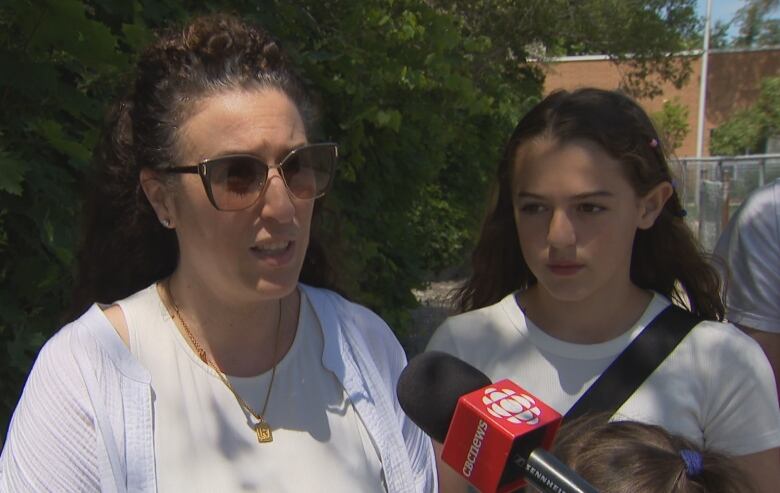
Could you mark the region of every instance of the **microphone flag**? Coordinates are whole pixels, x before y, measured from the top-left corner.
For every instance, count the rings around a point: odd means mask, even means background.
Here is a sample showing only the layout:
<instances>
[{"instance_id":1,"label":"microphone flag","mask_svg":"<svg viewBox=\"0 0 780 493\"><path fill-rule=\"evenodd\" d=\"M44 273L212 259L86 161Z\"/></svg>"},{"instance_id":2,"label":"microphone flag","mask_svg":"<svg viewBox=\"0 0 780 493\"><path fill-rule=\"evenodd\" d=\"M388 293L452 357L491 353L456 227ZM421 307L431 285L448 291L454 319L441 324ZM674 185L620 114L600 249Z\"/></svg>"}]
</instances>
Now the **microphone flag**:
<instances>
[{"instance_id":1,"label":"microphone flag","mask_svg":"<svg viewBox=\"0 0 780 493\"><path fill-rule=\"evenodd\" d=\"M526 466L530 453L538 447L549 449L556 433L561 424L562 415L507 378L460 396L442 449L442 460L461 474L480 490L501 493L511 492L526 485Z\"/></svg>"}]
</instances>

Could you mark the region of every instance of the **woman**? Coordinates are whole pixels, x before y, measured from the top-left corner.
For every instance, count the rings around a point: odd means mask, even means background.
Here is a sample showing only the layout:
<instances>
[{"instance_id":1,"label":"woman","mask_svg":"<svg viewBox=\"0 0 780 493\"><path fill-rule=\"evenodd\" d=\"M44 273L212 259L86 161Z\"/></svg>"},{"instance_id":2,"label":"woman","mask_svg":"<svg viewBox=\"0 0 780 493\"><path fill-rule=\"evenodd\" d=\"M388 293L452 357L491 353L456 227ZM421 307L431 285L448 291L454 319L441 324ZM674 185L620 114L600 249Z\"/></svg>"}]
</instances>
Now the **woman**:
<instances>
[{"instance_id":1,"label":"woman","mask_svg":"<svg viewBox=\"0 0 780 493\"><path fill-rule=\"evenodd\" d=\"M473 257L473 273L461 292L460 307L465 312L446 321L435 333L427 348L448 352L479 368L492 379L512 378L564 415L600 375L673 299L702 319L659 366L617 410L616 417L659 425L700 445L736 456L734 462L742 466L760 491L772 491L780 481L777 465L780 442L780 420L771 370L758 345L732 326L719 322L723 317L717 274L704 259L687 226L658 134L647 115L636 103L619 93L594 89L551 93L520 121L509 140L498 169L497 196L489 209Z\"/></svg>"},{"instance_id":2,"label":"woman","mask_svg":"<svg viewBox=\"0 0 780 493\"><path fill-rule=\"evenodd\" d=\"M328 291L299 283L299 278L322 279L322 260L309 242L315 200L327 191L335 171L336 144L311 142L312 111L309 99L276 42L263 30L227 16L196 18L180 32L163 35L140 58L133 87L113 112L96 156L98 169L85 243L81 254L77 306L99 301L45 344L38 358L14 415L0 464L0 491L353 491L428 492L436 489L430 441L401 413L393 387L406 358L389 329L375 314Z\"/></svg>"}]
</instances>

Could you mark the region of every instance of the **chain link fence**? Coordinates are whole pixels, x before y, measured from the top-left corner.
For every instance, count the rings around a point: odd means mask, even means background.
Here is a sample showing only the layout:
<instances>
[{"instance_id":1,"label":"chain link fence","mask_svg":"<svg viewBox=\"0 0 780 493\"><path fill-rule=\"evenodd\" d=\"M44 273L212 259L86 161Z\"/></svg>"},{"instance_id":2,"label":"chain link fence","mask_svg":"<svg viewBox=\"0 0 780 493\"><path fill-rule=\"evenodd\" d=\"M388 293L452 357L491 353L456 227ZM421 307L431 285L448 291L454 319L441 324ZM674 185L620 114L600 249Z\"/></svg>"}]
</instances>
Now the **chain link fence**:
<instances>
[{"instance_id":1,"label":"chain link fence","mask_svg":"<svg viewBox=\"0 0 780 493\"><path fill-rule=\"evenodd\" d=\"M681 158L676 161L677 188L687 212L686 220L706 250L712 251L723 229L732 215L749 194L756 189L780 177L780 154L766 154L745 156L725 156L701 158Z\"/></svg>"}]
</instances>

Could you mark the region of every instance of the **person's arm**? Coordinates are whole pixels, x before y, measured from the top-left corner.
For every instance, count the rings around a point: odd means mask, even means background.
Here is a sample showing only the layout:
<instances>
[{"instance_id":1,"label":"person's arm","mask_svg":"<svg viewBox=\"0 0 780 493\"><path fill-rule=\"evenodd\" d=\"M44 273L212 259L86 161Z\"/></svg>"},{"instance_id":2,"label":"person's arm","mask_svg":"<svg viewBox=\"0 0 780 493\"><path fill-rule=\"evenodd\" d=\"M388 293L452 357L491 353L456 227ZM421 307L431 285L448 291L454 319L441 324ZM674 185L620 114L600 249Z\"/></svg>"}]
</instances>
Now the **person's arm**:
<instances>
[{"instance_id":1,"label":"person's arm","mask_svg":"<svg viewBox=\"0 0 780 493\"><path fill-rule=\"evenodd\" d=\"M403 419L402 430L417 488L419 492L429 492L444 491L437 488L435 465L435 461L430 439L410 420L404 415Z\"/></svg>"},{"instance_id":2,"label":"person's arm","mask_svg":"<svg viewBox=\"0 0 780 493\"><path fill-rule=\"evenodd\" d=\"M0 461L0 492L31 491L100 491L101 487L96 449L97 436L90 402L79 376L77 366L70 351L69 334L59 333L43 347L25 384L23 393L14 412Z\"/></svg>"},{"instance_id":3,"label":"person's arm","mask_svg":"<svg viewBox=\"0 0 780 493\"><path fill-rule=\"evenodd\" d=\"M726 307L726 318L737 326L759 343L772 366L778 391L780 394L780 181L753 193L734 215L719 240L714 253L723 262L716 262L724 279L724 296Z\"/></svg>"},{"instance_id":4,"label":"person's arm","mask_svg":"<svg viewBox=\"0 0 780 493\"><path fill-rule=\"evenodd\" d=\"M780 483L780 448L775 448L766 451L735 457L734 459L736 463L744 472L750 480L757 493L772 493L777 491Z\"/></svg>"},{"instance_id":5,"label":"person's arm","mask_svg":"<svg viewBox=\"0 0 780 493\"><path fill-rule=\"evenodd\" d=\"M468 489L468 482L460 476L453 468L441 460L441 453L444 446L434 441L433 446L436 457L436 463L437 467L440 493L467 493Z\"/></svg>"}]
</instances>

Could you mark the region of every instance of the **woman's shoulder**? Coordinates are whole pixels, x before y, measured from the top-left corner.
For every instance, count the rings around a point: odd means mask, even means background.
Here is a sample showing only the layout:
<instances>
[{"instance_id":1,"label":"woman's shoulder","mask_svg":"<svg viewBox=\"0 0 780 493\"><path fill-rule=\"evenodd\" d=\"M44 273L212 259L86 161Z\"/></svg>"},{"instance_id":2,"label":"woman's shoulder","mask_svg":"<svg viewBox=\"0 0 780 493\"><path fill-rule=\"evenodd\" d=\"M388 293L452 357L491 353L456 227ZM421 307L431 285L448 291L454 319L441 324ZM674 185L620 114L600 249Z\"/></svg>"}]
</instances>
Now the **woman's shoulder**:
<instances>
[{"instance_id":1,"label":"woman's shoulder","mask_svg":"<svg viewBox=\"0 0 780 493\"><path fill-rule=\"evenodd\" d=\"M97 334L101 338L105 337L100 334L111 326L98 304L93 304L79 317L63 326L50 337L42 347L36 360L36 365L66 365L75 364L79 358L83 357L85 352L90 357L92 352L100 348L101 344L94 344L93 335Z\"/></svg>"},{"instance_id":2,"label":"woman's shoulder","mask_svg":"<svg viewBox=\"0 0 780 493\"><path fill-rule=\"evenodd\" d=\"M149 376L126 348L99 306L94 303L85 313L56 332L42 347L31 370L14 414L6 443L21 460L52 464L53 469L39 468L36 478L26 478L47 483L54 480L51 471L68 472L70 479L83 477L84 481L98 481L105 465L96 460L92 448L73 448L74 443L87 444L92 443L102 450L106 436L125 436L109 429L127 417L126 409L147 405L142 398L126 401L121 397L129 390L134 391L134 397L148 395ZM98 484L83 489L98 489Z\"/></svg>"},{"instance_id":3,"label":"woman's shoulder","mask_svg":"<svg viewBox=\"0 0 780 493\"><path fill-rule=\"evenodd\" d=\"M15 414L20 416L18 419L21 424L37 421L37 409L60 409L59 418L67 421L72 416L87 416L89 407L89 396L82 374L82 362L93 356L89 345L82 344L84 327L79 321L88 316L89 310L83 316L59 329L41 348L30 371Z\"/></svg>"},{"instance_id":4,"label":"woman's shoulder","mask_svg":"<svg viewBox=\"0 0 780 493\"><path fill-rule=\"evenodd\" d=\"M369 308L365 306L350 300L344 296L332 290L299 284L319 315L324 311L333 311L335 315L342 317L346 316L368 324L373 327L390 330L382 318Z\"/></svg>"},{"instance_id":5,"label":"woman's shoulder","mask_svg":"<svg viewBox=\"0 0 780 493\"><path fill-rule=\"evenodd\" d=\"M372 345L392 347L397 346L400 350L400 344L392 330L384 320L372 310L365 306L350 300L338 293L331 290L299 284L321 322L324 331L328 331L337 326L351 334L356 333Z\"/></svg>"},{"instance_id":6,"label":"woman's shoulder","mask_svg":"<svg viewBox=\"0 0 780 493\"><path fill-rule=\"evenodd\" d=\"M78 349L82 338L83 326L77 322L87 314L85 313L80 318L65 325L52 335L41 348L36 358L30 375L38 373L49 374L65 379L78 373Z\"/></svg>"},{"instance_id":7,"label":"woman's shoulder","mask_svg":"<svg viewBox=\"0 0 780 493\"><path fill-rule=\"evenodd\" d=\"M75 320L62 327L45 345L42 351L47 354L47 361L52 360L55 365L62 359L67 359L80 371L90 371L98 375L104 375L108 372L115 371L118 377L124 376L143 383L148 383L149 375L132 354L115 326L117 313L121 319L121 310L112 313L106 313L109 308L94 303L89 309Z\"/></svg>"},{"instance_id":8,"label":"woman's shoulder","mask_svg":"<svg viewBox=\"0 0 780 493\"><path fill-rule=\"evenodd\" d=\"M380 317L367 307L351 301L337 293L326 289L301 285L303 291L319 320L324 336L324 363L332 370L340 366L337 362L350 355L360 361L376 367L378 374L389 382L393 381L406 363L406 355L399 341L391 329Z\"/></svg>"},{"instance_id":9,"label":"woman's shoulder","mask_svg":"<svg viewBox=\"0 0 780 493\"><path fill-rule=\"evenodd\" d=\"M44 485L67 484L68 480L79 479L86 481L81 485L86 489L98 489L94 474L97 468L94 458L83 445L95 442L96 437L92 404L88 390L82 377L77 355L73 350L79 337L79 326L71 323L59 330L42 347L28 376L22 393L14 411L0 463L0 478L4 472L8 475L3 484L11 490L25 491L44 490ZM39 465L23 472L16 470L24 468L24 464ZM65 474L65 479L56 475Z\"/></svg>"}]
</instances>

